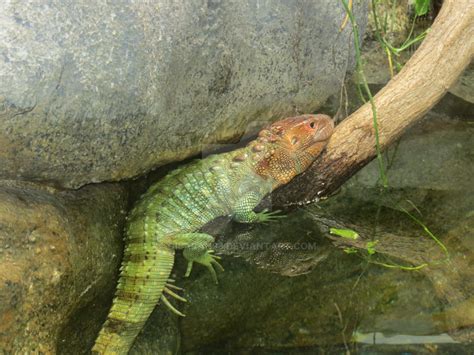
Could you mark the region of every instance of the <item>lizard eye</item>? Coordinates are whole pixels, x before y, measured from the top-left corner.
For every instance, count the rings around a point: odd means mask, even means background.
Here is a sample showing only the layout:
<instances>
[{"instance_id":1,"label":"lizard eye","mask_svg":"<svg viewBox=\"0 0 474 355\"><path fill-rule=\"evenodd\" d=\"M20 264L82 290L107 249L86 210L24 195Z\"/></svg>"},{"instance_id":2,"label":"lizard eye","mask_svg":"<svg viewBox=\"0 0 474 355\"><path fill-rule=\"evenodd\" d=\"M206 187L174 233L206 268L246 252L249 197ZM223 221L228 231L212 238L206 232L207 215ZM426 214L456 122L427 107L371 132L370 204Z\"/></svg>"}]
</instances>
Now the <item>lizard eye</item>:
<instances>
[{"instance_id":1,"label":"lizard eye","mask_svg":"<svg viewBox=\"0 0 474 355\"><path fill-rule=\"evenodd\" d=\"M298 142L298 141L297 137L293 137L291 140L291 144L294 145Z\"/></svg>"},{"instance_id":2,"label":"lizard eye","mask_svg":"<svg viewBox=\"0 0 474 355\"><path fill-rule=\"evenodd\" d=\"M309 125L310 127L314 129L316 124L315 123L313 120Z\"/></svg>"}]
</instances>

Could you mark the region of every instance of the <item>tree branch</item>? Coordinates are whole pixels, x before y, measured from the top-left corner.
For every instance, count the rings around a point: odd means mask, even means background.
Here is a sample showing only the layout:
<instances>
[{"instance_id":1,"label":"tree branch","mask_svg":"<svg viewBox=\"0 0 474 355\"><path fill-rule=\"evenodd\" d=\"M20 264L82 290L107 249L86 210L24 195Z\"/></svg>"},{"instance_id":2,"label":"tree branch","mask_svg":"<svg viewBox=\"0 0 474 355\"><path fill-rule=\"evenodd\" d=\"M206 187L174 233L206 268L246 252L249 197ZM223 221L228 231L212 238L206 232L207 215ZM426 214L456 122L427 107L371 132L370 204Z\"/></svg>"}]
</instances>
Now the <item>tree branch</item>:
<instances>
[{"instance_id":1,"label":"tree branch","mask_svg":"<svg viewBox=\"0 0 474 355\"><path fill-rule=\"evenodd\" d=\"M474 48L474 5L472 0L445 0L441 10L423 43L398 74L374 97L378 118L381 148L385 149L397 140L409 127L422 118L427 111L440 100L473 58ZM299 201L310 201L316 198L326 196L337 189L356 172L374 158L376 153L371 105L367 103L338 125L328 144L326 151L322 154L306 173L296 178L292 183L281 188L271 197L273 205L280 206L297 203Z\"/></svg>"}]
</instances>

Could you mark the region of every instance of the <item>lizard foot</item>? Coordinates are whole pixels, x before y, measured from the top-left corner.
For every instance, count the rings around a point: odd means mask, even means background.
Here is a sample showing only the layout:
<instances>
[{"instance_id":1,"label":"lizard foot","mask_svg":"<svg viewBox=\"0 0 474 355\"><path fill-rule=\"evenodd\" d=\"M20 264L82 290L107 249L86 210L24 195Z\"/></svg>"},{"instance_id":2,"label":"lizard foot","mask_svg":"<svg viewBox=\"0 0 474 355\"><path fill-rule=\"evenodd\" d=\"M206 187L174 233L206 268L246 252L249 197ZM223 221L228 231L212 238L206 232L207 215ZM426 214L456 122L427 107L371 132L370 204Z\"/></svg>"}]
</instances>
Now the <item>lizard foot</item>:
<instances>
[{"instance_id":1,"label":"lizard foot","mask_svg":"<svg viewBox=\"0 0 474 355\"><path fill-rule=\"evenodd\" d=\"M204 254L201 250L198 255L197 250L189 249L185 249L182 254L187 258L188 262L187 270L185 274L185 278L189 276L192 270L193 263L196 262L203 265L207 267L210 272L213 279L216 284L218 283L217 275L215 269L216 268L221 269L219 270L224 271L224 269L220 263L219 264L218 260L222 259L218 256L211 254L215 251L211 250L204 251Z\"/></svg>"},{"instance_id":2,"label":"lizard foot","mask_svg":"<svg viewBox=\"0 0 474 355\"><path fill-rule=\"evenodd\" d=\"M279 219L286 218L286 215L281 214L282 210L277 210L269 212L268 209L264 209L263 211L256 213L257 218L257 222L263 223L267 223L275 221Z\"/></svg>"}]
</instances>

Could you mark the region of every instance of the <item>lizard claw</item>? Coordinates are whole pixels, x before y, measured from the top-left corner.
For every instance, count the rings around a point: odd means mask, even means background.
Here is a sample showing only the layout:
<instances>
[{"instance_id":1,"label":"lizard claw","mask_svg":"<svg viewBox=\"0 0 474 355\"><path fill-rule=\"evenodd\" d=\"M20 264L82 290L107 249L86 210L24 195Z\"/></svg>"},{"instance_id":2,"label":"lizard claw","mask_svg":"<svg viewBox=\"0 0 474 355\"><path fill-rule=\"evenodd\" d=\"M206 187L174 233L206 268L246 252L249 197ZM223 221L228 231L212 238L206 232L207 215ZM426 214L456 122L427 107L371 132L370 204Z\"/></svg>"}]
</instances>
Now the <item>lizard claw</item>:
<instances>
[{"instance_id":1,"label":"lizard claw","mask_svg":"<svg viewBox=\"0 0 474 355\"><path fill-rule=\"evenodd\" d=\"M169 301L165 296L163 293L160 298L165 305L174 313L179 316L184 317L185 317L185 314L184 314L175 308Z\"/></svg>"}]
</instances>

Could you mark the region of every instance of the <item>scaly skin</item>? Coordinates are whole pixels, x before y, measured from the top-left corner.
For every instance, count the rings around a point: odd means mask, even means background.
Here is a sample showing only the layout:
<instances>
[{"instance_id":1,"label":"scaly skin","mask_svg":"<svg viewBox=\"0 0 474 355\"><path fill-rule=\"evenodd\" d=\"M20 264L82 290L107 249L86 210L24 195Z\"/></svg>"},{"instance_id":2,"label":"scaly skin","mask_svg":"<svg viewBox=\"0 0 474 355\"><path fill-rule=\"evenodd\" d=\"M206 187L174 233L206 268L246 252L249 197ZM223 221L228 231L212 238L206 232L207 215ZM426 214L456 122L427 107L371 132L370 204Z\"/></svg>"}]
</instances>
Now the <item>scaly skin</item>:
<instances>
[{"instance_id":1,"label":"scaly skin","mask_svg":"<svg viewBox=\"0 0 474 355\"><path fill-rule=\"evenodd\" d=\"M183 315L168 302L165 293L179 300L186 301L172 290L180 289L170 283L169 277L173 266L175 249L183 249L183 255L188 261L187 277L195 261L207 267L217 283L215 268L222 268L209 248L214 240L213 236L195 232L204 225L219 216L230 215L238 222L247 223L271 221L279 217L273 212L264 211L256 214L253 210L267 194L305 170L322 151L333 131L333 121L326 115L305 115L285 119L275 123L260 132L259 137L245 147L234 151L213 156L194 162L172 172L148 190L130 213L126 230L126 245L116 295L107 319L100 332L92 351L101 354L127 354L138 334L156 305L161 299L175 314Z\"/></svg>"}]
</instances>

